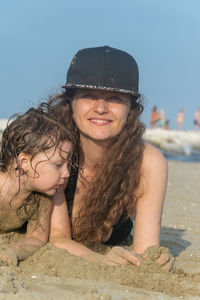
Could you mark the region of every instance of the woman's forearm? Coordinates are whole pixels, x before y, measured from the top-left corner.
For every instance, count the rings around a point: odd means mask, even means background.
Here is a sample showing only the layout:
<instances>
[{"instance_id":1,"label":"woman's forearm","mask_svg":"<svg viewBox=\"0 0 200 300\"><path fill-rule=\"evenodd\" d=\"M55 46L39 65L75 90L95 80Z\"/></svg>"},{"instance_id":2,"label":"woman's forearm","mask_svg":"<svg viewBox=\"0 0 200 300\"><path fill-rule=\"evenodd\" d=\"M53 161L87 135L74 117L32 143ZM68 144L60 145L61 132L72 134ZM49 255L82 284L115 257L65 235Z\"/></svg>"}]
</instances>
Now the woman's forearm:
<instances>
[{"instance_id":1,"label":"woman's forearm","mask_svg":"<svg viewBox=\"0 0 200 300\"><path fill-rule=\"evenodd\" d=\"M82 258L88 261L98 262L102 261L102 260L104 256L100 254L95 252L88 248L84 245L80 243L70 239L63 237L62 237L56 236L58 237L51 238L50 241L53 245L54 244L56 247L66 249L69 253Z\"/></svg>"}]
</instances>

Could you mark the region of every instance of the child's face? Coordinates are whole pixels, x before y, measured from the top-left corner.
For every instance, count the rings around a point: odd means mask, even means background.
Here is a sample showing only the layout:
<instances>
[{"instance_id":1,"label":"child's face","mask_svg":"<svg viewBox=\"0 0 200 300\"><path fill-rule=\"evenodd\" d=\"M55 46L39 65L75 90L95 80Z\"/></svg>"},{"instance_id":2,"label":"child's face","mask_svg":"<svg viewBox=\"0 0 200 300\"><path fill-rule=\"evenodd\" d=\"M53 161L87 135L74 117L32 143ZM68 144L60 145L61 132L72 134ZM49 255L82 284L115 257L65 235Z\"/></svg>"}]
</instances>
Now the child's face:
<instances>
[{"instance_id":1,"label":"child's face","mask_svg":"<svg viewBox=\"0 0 200 300\"><path fill-rule=\"evenodd\" d=\"M63 141L57 149L53 148L45 152L46 153L42 152L35 156L32 161L32 166L30 163L27 174L28 176L26 186L29 191L36 191L50 195L54 195L59 188L64 184L69 176L68 163L67 159L71 148L71 142L67 141Z\"/></svg>"}]
</instances>

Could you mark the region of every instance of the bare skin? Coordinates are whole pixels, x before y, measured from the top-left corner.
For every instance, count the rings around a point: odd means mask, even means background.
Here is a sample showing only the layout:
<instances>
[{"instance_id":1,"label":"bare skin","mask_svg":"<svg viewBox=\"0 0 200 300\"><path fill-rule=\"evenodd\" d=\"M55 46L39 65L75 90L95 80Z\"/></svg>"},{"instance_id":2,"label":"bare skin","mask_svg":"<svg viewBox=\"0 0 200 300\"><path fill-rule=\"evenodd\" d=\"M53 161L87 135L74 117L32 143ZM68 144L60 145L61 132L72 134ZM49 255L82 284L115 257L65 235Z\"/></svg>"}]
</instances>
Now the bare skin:
<instances>
[{"instance_id":1,"label":"bare skin","mask_svg":"<svg viewBox=\"0 0 200 300\"><path fill-rule=\"evenodd\" d=\"M50 214L52 205L51 196L55 194L57 189L61 187L66 181L69 175L67 159L69 151L71 150L71 143L65 140L60 146L59 150L51 149L45 152L41 152L31 160L30 155L23 153L19 154L18 160L25 173L21 175L19 181L19 171L15 169L15 165L11 166L8 172L0 172L0 233L6 233L19 228L26 222L28 222L26 236L24 239L12 245L8 248L0 252L0 264L12 264L17 265L20 260L24 260L31 255L41 247L48 241L49 233ZM28 203L25 209L22 205L28 198ZM64 157L60 155L62 150Z\"/></svg>"},{"instance_id":2,"label":"bare skin","mask_svg":"<svg viewBox=\"0 0 200 300\"><path fill-rule=\"evenodd\" d=\"M3 228L1 228L1 233L8 232L12 231L19 228L28 220L27 230L26 235L24 239L17 242L4 250L0 252L0 264L8 265L10 264L17 265L20 260L24 260L38 250L42 246L47 242L48 238L49 230L49 226L50 212L52 203L50 198L44 195L37 194L36 197L40 197L39 204L39 208L32 209L32 215L30 220L29 217L23 209L20 210L20 215L17 214L17 211L8 205L5 205L3 210L1 210L1 215L5 220ZM7 210L4 209L7 208Z\"/></svg>"},{"instance_id":3,"label":"bare skin","mask_svg":"<svg viewBox=\"0 0 200 300\"><path fill-rule=\"evenodd\" d=\"M160 231L162 212L167 182L167 164L162 154L153 146L146 144L142 164L142 173L140 185L137 193L139 197L135 210L134 239L132 247L132 252L121 247L113 247L105 256L94 252L82 244L72 240L71 235L71 231L68 212L64 193L62 189L54 196L51 219L50 241L56 246L60 248L64 248L70 253L81 257L89 261L100 262L111 265L127 264L140 265L140 260L136 254L143 254L149 246L159 245L160 241ZM75 121L80 130L80 137L84 155L84 165L82 167L84 177L88 180L95 175L94 166L101 160L104 155L104 150L108 140L120 132L126 121L127 116L130 109L130 98L126 95L120 95L121 100L115 99L116 94L111 92L93 91L80 92L78 91L72 103ZM82 196L85 192L85 188L82 184L80 178L78 178L77 187L74 200L72 215L72 231L73 229L73 220L81 208L82 200ZM164 270L168 271L172 268L174 260L168 253L162 253L157 262ZM102 242L108 240L112 232L112 227L109 236L102 237ZM118 220L113 220L112 225L116 224Z\"/></svg>"}]
</instances>

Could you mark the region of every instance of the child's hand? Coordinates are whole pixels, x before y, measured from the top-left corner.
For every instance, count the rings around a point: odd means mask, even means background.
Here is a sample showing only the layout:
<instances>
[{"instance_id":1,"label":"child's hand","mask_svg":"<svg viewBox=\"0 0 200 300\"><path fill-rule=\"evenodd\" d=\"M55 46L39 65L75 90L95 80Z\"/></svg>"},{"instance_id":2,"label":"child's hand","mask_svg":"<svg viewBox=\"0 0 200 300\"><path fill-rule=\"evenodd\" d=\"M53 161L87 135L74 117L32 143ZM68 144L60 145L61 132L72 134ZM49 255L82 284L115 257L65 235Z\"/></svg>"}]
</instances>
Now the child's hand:
<instances>
[{"instance_id":1,"label":"child's hand","mask_svg":"<svg viewBox=\"0 0 200 300\"><path fill-rule=\"evenodd\" d=\"M10 248L8 248L6 249L0 250L0 266L4 266L13 265L17 266L18 262L18 258L16 253L14 249Z\"/></svg>"}]
</instances>

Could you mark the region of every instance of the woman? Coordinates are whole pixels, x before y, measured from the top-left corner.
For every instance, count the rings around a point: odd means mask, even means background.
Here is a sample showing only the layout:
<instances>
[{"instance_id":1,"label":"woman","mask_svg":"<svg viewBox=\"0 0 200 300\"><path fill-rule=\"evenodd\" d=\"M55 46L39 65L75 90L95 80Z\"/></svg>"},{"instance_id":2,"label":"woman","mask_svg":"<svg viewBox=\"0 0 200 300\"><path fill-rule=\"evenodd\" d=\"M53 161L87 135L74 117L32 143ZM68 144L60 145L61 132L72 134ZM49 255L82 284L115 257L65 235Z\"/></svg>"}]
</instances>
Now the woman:
<instances>
[{"instance_id":1,"label":"woman","mask_svg":"<svg viewBox=\"0 0 200 300\"><path fill-rule=\"evenodd\" d=\"M79 166L71 170L71 174L65 192L61 188L56 194L53 203L50 240L58 247L67 249L70 253L91 261L97 261L112 265L131 263L137 266L141 263L136 254L142 254L150 245L159 245L161 218L167 180L167 164L161 153L154 147L143 142L142 137L145 128L139 119L143 109L138 91L138 68L134 58L127 53L120 50L106 46L80 50L74 57L68 71L64 94L53 97L50 101L59 112L63 120L71 115L74 122L74 131L77 131L80 141L80 153L76 161ZM133 250L129 251L119 246L115 246L105 255L96 253L84 245L86 241L94 243L101 242L116 245L123 243L131 232L133 225L132 218L134 218L134 227ZM158 262L165 270L169 270L174 262L169 255L164 254L159 257Z\"/></svg>"}]
</instances>

